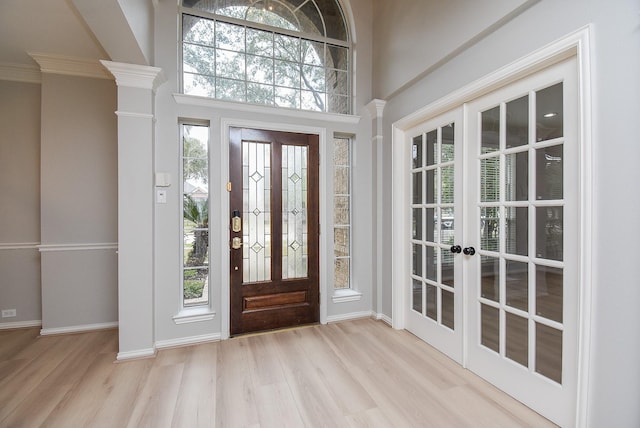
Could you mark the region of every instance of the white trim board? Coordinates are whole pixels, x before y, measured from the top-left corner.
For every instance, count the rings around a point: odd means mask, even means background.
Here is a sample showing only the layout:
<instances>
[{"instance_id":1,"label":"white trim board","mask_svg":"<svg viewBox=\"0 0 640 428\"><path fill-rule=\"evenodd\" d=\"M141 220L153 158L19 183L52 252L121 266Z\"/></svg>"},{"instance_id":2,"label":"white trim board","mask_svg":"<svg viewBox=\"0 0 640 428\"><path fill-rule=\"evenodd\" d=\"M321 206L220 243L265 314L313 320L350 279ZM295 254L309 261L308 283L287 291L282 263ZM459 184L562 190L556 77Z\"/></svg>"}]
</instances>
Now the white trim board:
<instances>
[{"instance_id":1,"label":"white trim board","mask_svg":"<svg viewBox=\"0 0 640 428\"><path fill-rule=\"evenodd\" d=\"M156 341L155 348L159 350L178 347L195 345L207 343L221 341L221 333L215 333L211 334L202 335L173 339L164 340Z\"/></svg>"},{"instance_id":2,"label":"white trim board","mask_svg":"<svg viewBox=\"0 0 640 428\"><path fill-rule=\"evenodd\" d=\"M371 318L375 315L373 311L363 311L361 312L355 312L337 315L327 316L326 323L331 323L359 319L367 318Z\"/></svg>"},{"instance_id":3,"label":"white trim board","mask_svg":"<svg viewBox=\"0 0 640 428\"><path fill-rule=\"evenodd\" d=\"M402 155L404 151L402 145L405 140L405 131L431 118L455 108L464 107L470 101L575 55L577 62L579 91L580 175L581 185L580 219L581 235L579 276L581 286L579 298L578 341L578 368L576 426L586 426L588 421L588 404L590 360L592 289L593 267L591 262L593 258L592 231L593 205L593 174L591 64L591 37L592 29L589 25L575 31L488 75L471 83L395 122L392 126L392 143L393 147L392 172L393 206L392 222L400 224L403 220L398 218L398 210L407 198L408 187L404 176ZM404 329L406 289L402 287L408 250L404 247L402 239L394 237L392 246L394 257L392 262L393 298L393 328Z\"/></svg>"}]
</instances>

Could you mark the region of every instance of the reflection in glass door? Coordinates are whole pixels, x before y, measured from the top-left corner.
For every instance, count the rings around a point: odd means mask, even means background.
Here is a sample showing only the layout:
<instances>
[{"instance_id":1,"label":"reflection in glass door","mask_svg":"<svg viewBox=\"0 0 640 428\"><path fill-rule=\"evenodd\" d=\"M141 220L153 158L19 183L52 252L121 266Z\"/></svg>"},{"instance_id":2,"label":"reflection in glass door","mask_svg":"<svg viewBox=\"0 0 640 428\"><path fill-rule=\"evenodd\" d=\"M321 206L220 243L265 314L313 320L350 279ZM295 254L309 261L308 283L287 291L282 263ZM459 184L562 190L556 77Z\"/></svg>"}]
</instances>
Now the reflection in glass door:
<instances>
[{"instance_id":1,"label":"reflection in glass door","mask_svg":"<svg viewBox=\"0 0 640 428\"><path fill-rule=\"evenodd\" d=\"M458 205L461 199L460 195L461 155L460 134L456 124L460 122L459 111L441 116L433 121L411 131L411 252L410 313L407 319L407 328L457 361L461 361L461 290L458 254L451 249L459 239Z\"/></svg>"}]
</instances>

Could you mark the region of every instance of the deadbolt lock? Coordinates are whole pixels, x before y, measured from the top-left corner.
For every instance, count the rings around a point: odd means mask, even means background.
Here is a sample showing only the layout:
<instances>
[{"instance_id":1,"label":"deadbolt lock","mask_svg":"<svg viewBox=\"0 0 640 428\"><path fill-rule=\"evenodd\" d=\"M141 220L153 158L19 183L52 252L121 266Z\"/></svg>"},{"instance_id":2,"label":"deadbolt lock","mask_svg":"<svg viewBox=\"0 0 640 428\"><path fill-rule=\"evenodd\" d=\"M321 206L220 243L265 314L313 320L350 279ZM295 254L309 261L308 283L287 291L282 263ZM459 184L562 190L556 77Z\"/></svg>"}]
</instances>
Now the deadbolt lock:
<instances>
[{"instance_id":1,"label":"deadbolt lock","mask_svg":"<svg viewBox=\"0 0 640 428\"><path fill-rule=\"evenodd\" d=\"M241 231L242 226L240 214L239 210L235 210L234 209L233 214L231 221L232 225L231 224L232 231L236 233Z\"/></svg>"}]
</instances>

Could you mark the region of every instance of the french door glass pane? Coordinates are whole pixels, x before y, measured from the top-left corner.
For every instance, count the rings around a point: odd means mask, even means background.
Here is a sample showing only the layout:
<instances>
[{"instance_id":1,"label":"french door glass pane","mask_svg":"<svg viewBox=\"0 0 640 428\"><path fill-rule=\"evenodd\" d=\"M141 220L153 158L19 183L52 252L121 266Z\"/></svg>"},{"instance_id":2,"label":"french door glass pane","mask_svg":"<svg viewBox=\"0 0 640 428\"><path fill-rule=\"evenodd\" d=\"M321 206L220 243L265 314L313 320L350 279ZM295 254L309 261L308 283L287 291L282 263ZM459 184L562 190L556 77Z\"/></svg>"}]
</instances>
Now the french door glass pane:
<instances>
[{"instance_id":1,"label":"french door glass pane","mask_svg":"<svg viewBox=\"0 0 640 428\"><path fill-rule=\"evenodd\" d=\"M481 304L481 344L496 352L500 352L500 343L499 334L500 330L499 325L499 310L489 305Z\"/></svg>"},{"instance_id":2,"label":"french door glass pane","mask_svg":"<svg viewBox=\"0 0 640 428\"><path fill-rule=\"evenodd\" d=\"M529 140L528 136L529 124L529 96L525 96L507 103L506 106L506 147L508 148L520 146L528 144Z\"/></svg>"},{"instance_id":3,"label":"french door glass pane","mask_svg":"<svg viewBox=\"0 0 640 428\"><path fill-rule=\"evenodd\" d=\"M563 198L563 145L557 145L536 150L536 175L537 179L536 186L536 199L541 200L557 200Z\"/></svg>"},{"instance_id":4,"label":"french door glass pane","mask_svg":"<svg viewBox=\"0 0 640 428\"><path fill-rule=\"evenodd\" d=\"M305 278L308 274L308 255L307 192L308 172L307 168L308 160L308 146L282 145L282 279Z\"/></svg>"},{"instance_id":5,"label":"french door glass pane","mask_svg":"<svg viewBox=\"0 0 640 428\"><path fill-rule=\"evenodd\" d=\"M481 124L482 128L481 135L481 154L491 153L499 150L500 132L500 108L499 106L481 113Z\"/></svg>"},{"instance_id":6,"label":"french door glass pane","mask_svg":"<svg viewBox=\"0 0 640 428\"><path fill-rule=\"evenodd\" d=\"M558 84L548 87L536 92L536 141L543 141L563 137L563 82Z\"/></svg>"},{"instance_id":7,"label":"french door glass pane","mask_svg":"<svg viewBox=\"0 0 640 428\"><path fill-rule=\"evenodd\" d=\"M505 218L506 250L509 254L528 255L528 228L529 224L528 217L528 207L507 207L505 210L506 214Z\"/></svg>"},{"instance_id":8,"label":"french door glass pane","mask_svg":"<svg viewBox=\"0 0 640 428\"><path fill-rule=\"evenodd\" d=\"M528 167L528 161L529 157L527 151L516 153L505 155L505 201L527 201L528 199L529 176Z\"/></svg>"},{"instance_id":9,"label":"french door glass pane","mask_svg":"<svg viewBox=\"0 0 640 428\"><path fill-rule=\"evenodd\" d=\"M538 265L536 268L536 314L551 320L562 323L563 321L563 269Z\"/></svg>"},{"instance_id":10,"label":"french door glass pane","mask_svg":"<svg viewBox=\"0 0 640 428\"><path fill-rule=\"evenodd\" d=\"M536 372L541 374L559 383L562 383L562 331L547 326L540 323L536 323L536 351L535 355L536 361Z\"/></svg>"},{"instance_id":11,"label":"french door glass pane","mask_svg":"<svg viewBox=\"0 0 640 428\"><path fill-rule=\"evenodd\" d=\"M481 256L481 297L497 302L500 300L500 276L499 259L494 257L484 256Z\"/></svg>"},{"instance_id":12,"label":"french door glass pane","mask_svg":"<svg viewBox=\"0 0 640 428\"><path fill-rule=\"evenodd\" d=\"M563 207L538 207L536 210L536 257L560 261L563 260Z\"/></svg>"},{"instance_id":13,"label":"french door glass pane","mask_svg":"<svg viewBox=\"0 0 640 428\"><path fill-rule=\"evenodd\" d=\"M505 351L506 357L528 368L528 319L506 312L505 325Z\"/></svg>"},{"instance_id":14,"label":"french door glass pane","mask_svg":"<svg viewBox=\"0 0 640 428\"><path fill-rule=\"evenodd\" d=\"M500 161L499 157L489 157L481 160L481 201L486 202L499 201L500 191Z\"/></svg>"},{"instance_id":15,"label":"french door glass pane","mask_svg":"<svg viewBox=\"0 0 640 428\"><path fill-rule=\"evenodd\" d=\"M423 288L422 281L414 279L412 281L413 285L412 292L412 309L421 314L423 313L423 305L422 307L423 298L422 300Z\"/></svg>"}]
</instances>

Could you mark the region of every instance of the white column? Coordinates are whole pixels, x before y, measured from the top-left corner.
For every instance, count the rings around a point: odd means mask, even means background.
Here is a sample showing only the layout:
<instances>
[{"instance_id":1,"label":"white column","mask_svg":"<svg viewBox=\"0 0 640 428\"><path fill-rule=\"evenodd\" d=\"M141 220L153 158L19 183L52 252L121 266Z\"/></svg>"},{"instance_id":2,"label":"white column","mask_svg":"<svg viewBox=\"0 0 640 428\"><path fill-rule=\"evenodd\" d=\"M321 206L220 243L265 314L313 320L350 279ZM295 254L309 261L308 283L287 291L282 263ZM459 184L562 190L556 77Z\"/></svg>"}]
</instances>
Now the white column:
<instances>
[{"instance_id":1,"label":"white column","mask_svg":"<svg viewBox=\"0 0 640 428\"><path fill-rule=\"evenodd\" d=\"M118 297L119 347L118 360L155 355L154 320L154 161L153 154L155 89L164 80L161 68L103 61L103 65L114 75L118 89L118 188Z\"/></svg>"},{"instance_id":2,"label":"white column","mask_svg":"<svg viewBox=\"0 0 640 428\"><path fill-rule=\"evenodd\" d=\"M372 122L372 135L373 159L375 164L373 166L373 176L375 177L374 202L374 236L376 236L374 254L375 278L374 276L375 292L375 310L378 319L383 318L387 322L391 321L383 316L382 297L383 264L384 266L383 255L383 178L383 113L386 103L384 100L375 99L366 105L366 107Z\"/></svg>"}]
</instances>

